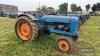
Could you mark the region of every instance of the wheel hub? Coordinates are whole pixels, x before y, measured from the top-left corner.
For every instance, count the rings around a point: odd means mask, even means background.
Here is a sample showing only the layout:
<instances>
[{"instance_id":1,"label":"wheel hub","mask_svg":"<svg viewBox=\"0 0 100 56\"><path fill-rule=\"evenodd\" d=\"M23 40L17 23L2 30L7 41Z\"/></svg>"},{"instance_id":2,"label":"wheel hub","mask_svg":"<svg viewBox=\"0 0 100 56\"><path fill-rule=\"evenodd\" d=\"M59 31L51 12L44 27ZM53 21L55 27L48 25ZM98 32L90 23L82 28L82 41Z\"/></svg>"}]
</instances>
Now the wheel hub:
<instances>
[{"instance_id":1,"label":"wheel hub","mask_svg":"<svg viewBox=\"0 0 100 56\"><path fill-rule=\"evenodd\" d=\"M69 45L67 41L63 40L59 40L58 42L58 46L61 51L68 51L69 49Z\"/></svg>"},{"instance_id":2,"label":"wheel hub","mask_svg":"<svg viewBox=\"0 0 100 56\"><path fill-rule=\"evenodd\" d=\"M20 20L18 24L17 25L17 33L19 37L23 40L29 40L30 38L31 32L32 34L31 27L28 21L24 20Z\"/></svg>"},{"instance_id":3,"label":"wheel hub","mask_svg":"<svg viewBox=\"0 0 100 56\"><path fill-rule=\"evenodd\" d=\"M29 24L25 23L21 25L21 33L24 35L28 35L29 34L29 30L30 30L28 25Z\"/></svg>"}]
</instances>

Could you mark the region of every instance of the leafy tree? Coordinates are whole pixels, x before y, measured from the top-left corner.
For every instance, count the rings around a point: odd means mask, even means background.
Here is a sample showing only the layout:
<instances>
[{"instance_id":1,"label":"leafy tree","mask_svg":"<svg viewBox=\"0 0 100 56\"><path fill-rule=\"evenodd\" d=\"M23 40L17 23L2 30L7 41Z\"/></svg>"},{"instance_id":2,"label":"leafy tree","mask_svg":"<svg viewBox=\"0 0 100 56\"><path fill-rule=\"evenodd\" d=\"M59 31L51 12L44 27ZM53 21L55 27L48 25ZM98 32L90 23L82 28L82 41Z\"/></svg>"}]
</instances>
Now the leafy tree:
<instances>
[{"instance_id":1,"label":"leafy tree","mask_svg":"<svg viewBox=\"0 0 100 56\"><path fill-rule=\"evenodd\" d=\"M55 10L54 9L53 7L48 7L47 10L47 14L53 14Z\"/></svg>"},{"instance_id":2,"label":"leafy tree","mask_svg":"<svg viewBox=\"0 0 100 56\"><path fill-rule=\"evenodd\" d=\"M36 7L36 11L40 11L41 10L39 6L37 9Z\"/></svg>"},{"instance_id":3,"label":"leafy tree","mask_svg":"<svg viewBox=\"0 0 100 56\"><path fill-rule=\"evenodd\" d=\"M47 7L45 5L40 7L42 8L40 9L41 11L42 12L46 14L47 12Z\"/></svg>"},{"instance_id":4,"label":"leafy tree","mask_svg":"<svg viewBox=\"0 0 100 56\"><path fill-rule=\"evenodd\" d=\"M98 12L100 11L100 3L97 3L96 7Z\"/></svg>"},{"instance_id":5,"label":"leafy tree","mask_svg":"<svg viewBox=\"0 0 100 56\"><path fill-rule=\"evenodd\" d=\"M68 8L68 3L64 3L60 5L59 6L59 13L66 14L67 14Z\"/></svg>"},{"instance_id":6,"label":"leafy tree","mask_svg":"<svg viewBox=\"0 0 100 56\"><path fill-rule=\"evenodd\" d=\"M92 12L93 12L97 11L97 7L96 9L97 5L95 3L92 8Z\"/></svg>"},{"instance_id":7,"label":"leafy tree","mask_svg":"<svg viewBox=\"0 0 100 56\"><path fill-rule=\"evenodd\" d=\"M45 14L47 13L47 7L44 5L39 8L36 9L38 10L36 11L41 12Z\"/></svg>"},{"instance_id":8,"label":"leafy tree","mask_svg":"<svg viewBox=\"0 0 100 56\"><path fill-rule=\"evenodd\" d=\"M76 10L78 11L82 11L81 6L78 6Z\"/></svg>"},{"instance_id":9,"label":"leafy tree","mask_svg":"<svg viewBox=\"0 0 100 56\"><path fill-rule=\"evenodd\" d=\"M77 5L73 3L72 5L71 3L71 8L72 12L75 12L77 9Z\"/></svg>"},{"instance_id":10,"label":"leafy tree","mask_svg":"<svg viewBox=\"0 0 100 56\"><path fill-rule=\"evenodd\" d=\"M91 7L90 4L88 4L84 7L86 7L86 11L88 11L90 8Z\"/></svg>"},{"instance_id":11,"label":"leafy tree","mask_svg":"<svg viewBox=\"0 0 100 56\"><path fill-rule=\"evenodd\" d=\"M92 12L98 11L99 13L100 11L100 3L96 3L98 4L94 4L92 7Z\"/></svg>"}]
</instances>

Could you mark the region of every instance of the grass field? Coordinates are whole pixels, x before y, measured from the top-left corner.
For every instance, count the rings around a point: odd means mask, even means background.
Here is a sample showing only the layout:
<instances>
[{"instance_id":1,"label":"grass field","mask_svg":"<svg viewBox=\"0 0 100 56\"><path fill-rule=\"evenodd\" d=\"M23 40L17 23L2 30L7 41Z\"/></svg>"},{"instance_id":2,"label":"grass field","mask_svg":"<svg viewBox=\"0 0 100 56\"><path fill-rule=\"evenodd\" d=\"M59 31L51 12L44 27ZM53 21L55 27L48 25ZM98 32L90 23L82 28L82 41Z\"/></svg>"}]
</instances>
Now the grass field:
<instances>
[{"instance_id":1,"label":"grass field","mask_svg":"<svg viewBox=\"0 0 100 56\"><path fill-rule=\"evenodd\" d=\"M72 53L64 53L57 51L56 52L55 45L55 37L58 36L54 34L48 35L43 35L38 37L37 40L33 41L33 42L31 45L30 43L21 41L16 35L14 31L14 27L16 20L17 19L12 19L5 17L0 17L0 56L100 56L100 16L91 16L89 20L87 20L85 24L81 26L79 33L79 38L77 42L76 41L74 49Z\"/></svg>"}]
</instances>

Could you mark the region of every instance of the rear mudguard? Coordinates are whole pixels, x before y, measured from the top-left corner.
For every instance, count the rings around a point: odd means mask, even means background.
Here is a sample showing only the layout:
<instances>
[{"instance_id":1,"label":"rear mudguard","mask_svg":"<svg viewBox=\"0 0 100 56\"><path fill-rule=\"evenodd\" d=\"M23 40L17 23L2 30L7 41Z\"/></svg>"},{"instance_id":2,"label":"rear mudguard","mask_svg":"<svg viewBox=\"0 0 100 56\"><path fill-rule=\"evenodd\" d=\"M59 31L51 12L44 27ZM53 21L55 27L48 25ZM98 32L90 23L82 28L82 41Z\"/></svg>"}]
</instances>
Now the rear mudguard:
<instances>
[{"instance_id":1,"label":"rear mudguard","mask_svg":"<svg viewBox=\"0 0 100 56\"><path fill-rule=\"evenodd\" d=\"M27 16L30 20L34 20L37 21L37 20L33 15L29 14L22 14L17 17L19 18L21 16Z\"/></svg>"}]
</instances>

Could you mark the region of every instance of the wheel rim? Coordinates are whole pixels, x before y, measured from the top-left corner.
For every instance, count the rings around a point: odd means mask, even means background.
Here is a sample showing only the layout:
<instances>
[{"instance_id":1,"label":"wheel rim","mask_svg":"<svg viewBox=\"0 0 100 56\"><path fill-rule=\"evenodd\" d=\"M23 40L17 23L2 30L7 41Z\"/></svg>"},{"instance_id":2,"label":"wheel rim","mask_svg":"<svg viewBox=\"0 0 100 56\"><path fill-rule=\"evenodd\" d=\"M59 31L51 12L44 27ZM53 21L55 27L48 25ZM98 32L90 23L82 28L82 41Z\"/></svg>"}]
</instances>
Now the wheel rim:
<instances>
[{"instance_id":1,"label":"wheel rim","mask_svg":"<svg viewBox=\"0 0 100 56\"><path fill-rule=\"evenodd\" d=\"M31 29L31 27L28 21L21 19L23 20L19 20L17 26L17 33L19 37L23 40L29 40L32 32Z\"/></svg>"},{"instance_id":2,"label":"wheel rim","mask_svg":"<svg viewBox=\"0 0 100 56\"><path fill-rule=\"evenodd\" d=\"M59 40L57 46L58 44L58 48L62 51L69 51L70 47L68 41L61 39L63 40Z\"/></svg>"}]
</instances>

